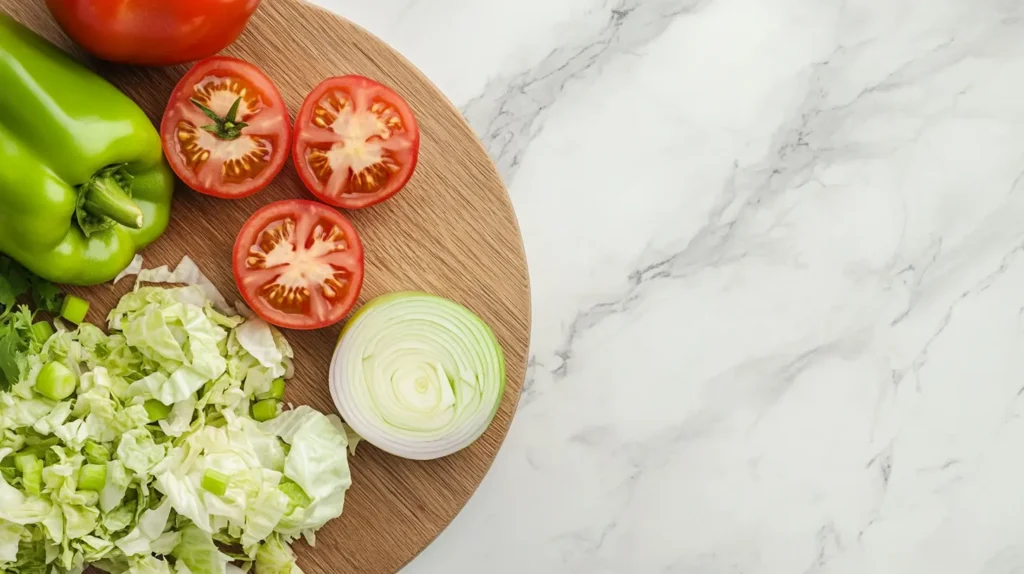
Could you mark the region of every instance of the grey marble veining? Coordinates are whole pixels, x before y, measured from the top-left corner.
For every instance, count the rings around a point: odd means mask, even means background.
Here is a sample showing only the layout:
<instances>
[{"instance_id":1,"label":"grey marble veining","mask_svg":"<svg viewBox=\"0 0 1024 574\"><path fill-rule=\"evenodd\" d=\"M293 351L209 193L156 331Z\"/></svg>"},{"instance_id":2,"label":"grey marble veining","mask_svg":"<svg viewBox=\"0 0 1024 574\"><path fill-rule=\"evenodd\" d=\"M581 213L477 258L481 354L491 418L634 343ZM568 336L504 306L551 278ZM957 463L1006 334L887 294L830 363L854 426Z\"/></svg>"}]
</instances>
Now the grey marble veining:
<instances>
[{"instance_id":1,"label":"grey marble veining","mask_svg":"<svg viewBox=\"0 0 1024 574\"><path fill-rule=\"evenodd\" d=\"M318 0L383 37L423 69L462 109L505 176L522 227L533 283L534 330L527 390L505 446L479 492L447 531L406 569L410 572L944 573L1005 574L1024 571L1024 223L1024 1L1012 0L530 0L512 3L459 0L369 2Z\"/></svg>"}]
</instances>

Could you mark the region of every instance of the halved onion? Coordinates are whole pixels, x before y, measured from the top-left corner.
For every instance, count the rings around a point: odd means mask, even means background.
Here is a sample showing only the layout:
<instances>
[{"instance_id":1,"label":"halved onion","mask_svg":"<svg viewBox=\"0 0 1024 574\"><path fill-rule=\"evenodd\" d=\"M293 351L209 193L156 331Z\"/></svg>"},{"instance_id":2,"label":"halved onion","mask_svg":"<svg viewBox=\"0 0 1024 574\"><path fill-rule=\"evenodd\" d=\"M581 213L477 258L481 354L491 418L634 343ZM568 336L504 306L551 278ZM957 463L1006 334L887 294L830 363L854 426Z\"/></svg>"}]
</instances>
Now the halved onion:
<instances>
[{"instance_id":1,"label":"halved onion","mask_svg":"<svg viewBox=\"0 0 1024 574\"><path fill-rule=\"evenodd\" d=\"M331 363L330 386L333 399L344 420L364 439L384 451L409 459L424 460L439 458L463 449L483 434L497 411L505 387L505 366L501 347L489 326L470 310L450 300L420 292L397 292L375 298L359 310L346 325Z\"/></svg>"}]
</instances>

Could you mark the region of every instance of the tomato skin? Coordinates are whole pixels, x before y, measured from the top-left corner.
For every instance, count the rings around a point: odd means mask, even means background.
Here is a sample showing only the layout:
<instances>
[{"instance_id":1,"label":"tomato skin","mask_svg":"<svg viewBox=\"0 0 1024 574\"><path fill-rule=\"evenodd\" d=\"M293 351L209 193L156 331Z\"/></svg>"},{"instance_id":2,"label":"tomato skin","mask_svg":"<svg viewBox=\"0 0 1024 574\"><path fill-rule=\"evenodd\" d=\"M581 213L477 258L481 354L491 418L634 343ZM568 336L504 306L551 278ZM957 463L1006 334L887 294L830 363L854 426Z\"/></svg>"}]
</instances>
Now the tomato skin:
<instances>
[{"instance_id":1,"label":"tomato skin","mask_svg":"<svg viewBox=\"0 0 1024 574\"><path fill-rule=\"evenodd\" d=\"M404 188L414 173L418 160L420 141L419 127L411 108L402 97L389 88L371 79L356 74L325 79L307 95L296 117L293 134L292 157L298 174L308 190L321 201L345 209L359 209L375 205L392 197ZM312 147L309 142L315 132L325 133L313 124L314 115L319 104L332 91L350 93L356 103L357 111L365 111L366 106L380 100L393 107L403 126L402 132L391 137L404 143L404 147L393 154L401 169L389 178L388 184L375 193L359 194L333 194L328 191L328 185L318 178L306 157L307 151Z\"/></svg>"},{"instance_id":2,"label":"tomato skin","mask_svg":"<svg viewBox=\"0 0 1024 574\"><path fill-rule=\"evenodd\" d=\"M196 63L179 81L172 92L161 121L160 132L164 153L177 176L194 190L204 194L226 199L239 199L260 191L273 180L287 161L291 138L291 126L285 102L274 84L264 73L251 63L235 58L224 56L214 56ZM257 177L242 183L203 183L189 167L177 135L177 124L194 105L190 100L195 94L195 85L212 76L223 76L243 79L256 88L262 101L267 105L258 113L271 115L278 121L272 134L279 142L266 166ZM257 129L254 125L242 129L243 136L247 136Z\"/></svg>"},{"instance_id":3,"label":"tomato skin","mask_svg":"<svg viewBox=\"0 0 1024 574\"><path fill-rule=\"evenodd\" d=\"M314 330L332 325L342 320L356 304L362 287L364 271L364 253L362 244L357 232L349 220L337 210L321 203L309 200L291 199L268 204L254 213L243 225L237 236L233 251L232 266L236 284L243 299L254 312L267 322L282 328L298 330ZM247 267L247 259L251 256L250 249L260 241L267 227L285 218L299 220L328 222L339 227L344 234L347 244L344 251L350 253L351 265L345 269L350 272L350 280L343 298L328 308L328 312L324 316L314 317L307 314L286 313L275 308L256 292L262 285L247 282L247 278L256 272ZM310 238L302 236L296 236L297 243L305 244ZM311 291L317 287L306 284Z\"/></svg>"},{"instance_id":4,"label":"tomato skin","mask_svg":"<svg viewBox=\"0 0 1024 574\"><path fill-rule=\"evenodd\" d=\"M93 55L105 60L124 63L157 66L165 66L198 60L215 54L236 40L245 28L250 17L260 4L260 0L47 0L46 3L55 20L72 39Z\"/></svg>"}]
</instances>

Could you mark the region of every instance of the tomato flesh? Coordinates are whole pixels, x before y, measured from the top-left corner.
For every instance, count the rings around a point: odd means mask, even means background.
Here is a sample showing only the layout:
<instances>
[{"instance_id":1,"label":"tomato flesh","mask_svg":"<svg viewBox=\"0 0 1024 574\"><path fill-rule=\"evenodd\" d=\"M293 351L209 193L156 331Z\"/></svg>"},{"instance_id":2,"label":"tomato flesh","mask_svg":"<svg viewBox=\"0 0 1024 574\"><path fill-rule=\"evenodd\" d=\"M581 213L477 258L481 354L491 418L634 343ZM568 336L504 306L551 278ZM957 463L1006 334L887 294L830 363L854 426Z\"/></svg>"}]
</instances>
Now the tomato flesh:
<instances>
[{"instance_id":1,"label":"tomato flesh","mask_svg":"<svg viewBox=\"0 0 1024 574\"><path fill-rule=\"evenodd\" d=\"M175 172L188 185L199 192L226 198L244 197L262 189L277 175L285 162L290 141L290 127L285 106L279 93L270 80L251 64L231 58L215 57L199 63L179 83L170 100L161 125L161 132L165 152ZM237 100L235 120L247 124L234 139L223 138L212 130L215 122L204 113L197 103L207 108L220 117L226 117Z\"/></svg>"},{"instance_id":2,"label":"tomato flesh","mask_svg":"<svg viewBox=\"0 0 1024 574\"><path fill-rule=\"evenodd\" d=\"M337 211L323 204L304 200L285 200L268 205L255 213L244 225L236 240L233 265L236 282L243 297L256 313L269 322L283 328L310 329L323 327L340 321L354 305L362 285L363 271L363 251L358 235L349 221Z\"/></svg>"},{"instance_id":3,"label":"tomato flesh","mask_svg":"<svg viewBox=\"0 0 1024 574\"><path fill-rule=\"evenodd\" d=\"M402 189L411 177L417 163L419 144L419 129L411 110L406 102L392 90L364 77L347 76L325 80L308 95L297 117L293 155L300 176L310 191L323 201L341 207L352 209L370 206L389 198Z\"/></svg>"}]
</instances>

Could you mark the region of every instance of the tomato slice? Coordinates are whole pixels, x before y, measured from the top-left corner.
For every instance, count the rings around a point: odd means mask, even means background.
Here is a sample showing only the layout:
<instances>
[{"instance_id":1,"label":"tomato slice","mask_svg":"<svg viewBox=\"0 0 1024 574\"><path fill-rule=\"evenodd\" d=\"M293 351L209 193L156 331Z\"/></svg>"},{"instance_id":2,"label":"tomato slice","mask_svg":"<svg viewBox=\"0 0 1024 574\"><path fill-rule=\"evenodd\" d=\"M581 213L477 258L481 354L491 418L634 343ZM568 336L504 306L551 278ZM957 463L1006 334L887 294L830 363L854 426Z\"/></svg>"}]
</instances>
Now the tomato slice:
<instances>
[{"instance_id":1,"label":"tomato slice","mask_svg":"<svg viewBox=\"0 0 1024 574\"><path fill-rule=\"evenodd\" d=\"M170 98L161 123L161 136L164 152L176 174L193 189L202 193L224 198L241 198L261 190L279 173L287 158L291 132L287 108L278 90L267 76L252 64L231 57L215 56L199 62L179 81Z\"/></svg>"},{"instance_id":2,"label":"tomato slice","mask_svg":"<svg viewBox=\"0 0 1024 574\"><path fill-rule=\"evenodd\" d=\"M317 329L341 321L356 302L363 282L363 250L358 234L350 222L337 210L318 202L294 199L272 203L255 212L243 226L237 237L233 253L233 270L238 288L247 304L263 319L280 327L294 329Z\"/></svg>"},{"instance_id":3,"label":"tomato slice","mask_svg":"<svg viewBox=\"0 0 1024 574\"><path fill-rule=\"evenodd\" d=\"M325 79L307 96L297 116L293 148L293 157L298 173L308 189L324 202L347 209L356 209L371 206L392 197L406 185L413 173L418 157L420 136L417 123L409 105L394 91L368 78L350 75Z\"/></svg>"}]
</instances>

